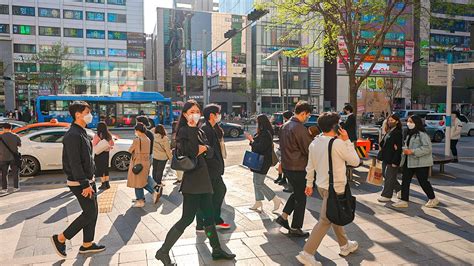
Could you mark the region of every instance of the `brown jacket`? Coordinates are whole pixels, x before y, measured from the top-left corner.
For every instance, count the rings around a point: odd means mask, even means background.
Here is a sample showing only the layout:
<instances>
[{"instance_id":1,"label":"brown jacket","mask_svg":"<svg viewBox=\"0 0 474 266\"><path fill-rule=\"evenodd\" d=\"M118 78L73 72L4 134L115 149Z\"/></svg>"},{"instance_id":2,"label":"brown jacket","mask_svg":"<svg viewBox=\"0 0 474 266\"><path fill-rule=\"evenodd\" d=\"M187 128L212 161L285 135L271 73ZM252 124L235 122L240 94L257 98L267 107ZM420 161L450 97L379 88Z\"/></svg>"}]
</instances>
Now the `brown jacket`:
<instances>
[{"instance_id":1,"label":"brown jacket","mask_svg":"<svg viewBox=\"0 0 474 266\"><path fill-rule=\"evenodd\" d=\"M305 171L306 166L308 161L308 152L309 146L312 141L312 139L307 128L296 117L292 117L288 122L284 124L280 130L279 136L279 140L281 153L281 162L283 170L296 171Z\"/></svg>"},{"instance_id":2,"label":"brown jacket","mask_svg":"<svg viewBox=\"0 0 474 266\"><path fill-rule=\"evenodd\" d=\"M141 137L134 139L129 151L132 155L132 157L128 171L127 187L134 188L142 188L146 186L149 173L150 165L150 142L149 138L145 134ZM132 168L139 163L143 165L143 169L137 176L132 172Z\"/></svg>"}]
</instances>

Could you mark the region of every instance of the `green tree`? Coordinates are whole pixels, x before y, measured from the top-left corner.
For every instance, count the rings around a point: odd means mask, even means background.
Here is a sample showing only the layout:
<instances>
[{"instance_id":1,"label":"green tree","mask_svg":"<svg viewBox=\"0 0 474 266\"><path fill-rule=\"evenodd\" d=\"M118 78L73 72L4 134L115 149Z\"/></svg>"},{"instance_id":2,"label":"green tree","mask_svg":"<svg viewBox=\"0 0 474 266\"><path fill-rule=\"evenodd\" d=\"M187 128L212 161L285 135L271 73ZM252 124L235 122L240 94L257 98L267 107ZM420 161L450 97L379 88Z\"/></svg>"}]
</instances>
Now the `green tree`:
<instances>
[{"instance_id":1,"label":"green tree","mask_svg":"<svg viewBox=\"0 0 474 266\"><path fill-rule=\"evenodd\" d=\"M64 93L66 88L74 83L74 77L80 74L83 67L79 62L75 61L69 60L71 54L69 46L64 46L59 43L57 43L48 48L41 50L31 59L40 64L38 74L35 78L38 84L47 85L52 88L52 94L55 95Z\"/></svg>"}]
</instances>

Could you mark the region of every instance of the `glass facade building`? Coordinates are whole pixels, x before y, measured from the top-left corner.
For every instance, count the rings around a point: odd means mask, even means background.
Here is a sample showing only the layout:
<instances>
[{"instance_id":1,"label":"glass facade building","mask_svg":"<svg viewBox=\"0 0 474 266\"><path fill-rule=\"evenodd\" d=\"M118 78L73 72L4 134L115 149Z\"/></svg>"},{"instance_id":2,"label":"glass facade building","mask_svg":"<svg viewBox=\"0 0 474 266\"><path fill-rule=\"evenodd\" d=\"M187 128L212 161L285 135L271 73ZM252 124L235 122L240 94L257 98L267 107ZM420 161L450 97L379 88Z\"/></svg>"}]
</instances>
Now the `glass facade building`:
<instances>
[{"instance_id":1,"label":"glass facade building","mask_svg":"<svg viewBox=\"0 0 474 266\"><path fill-rule=\"evenodd\" d=\"M229 13L242 15L246 15L252 11L254 3L254 0L219 0L219 12L224 13Z\"/></svg>"}]
</instances>

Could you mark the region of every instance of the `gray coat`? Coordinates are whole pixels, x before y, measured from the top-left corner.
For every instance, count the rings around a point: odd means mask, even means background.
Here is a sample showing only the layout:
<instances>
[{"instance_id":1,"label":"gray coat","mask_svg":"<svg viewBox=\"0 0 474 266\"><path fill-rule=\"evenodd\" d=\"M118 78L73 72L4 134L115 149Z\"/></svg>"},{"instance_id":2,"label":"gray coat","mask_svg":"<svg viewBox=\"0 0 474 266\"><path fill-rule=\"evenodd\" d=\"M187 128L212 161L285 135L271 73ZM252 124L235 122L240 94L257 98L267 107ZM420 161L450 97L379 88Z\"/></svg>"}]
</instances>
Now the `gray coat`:
<instances>
[{"instance_id":1,"label":"gray coat","mask_svg":"<svg viewBox=\"0 0 474 266\"><path fill-rule=\"evenodd\" d=\"M419 132L419 133L412 136L409 144L408 149L412 150L414 154L408 155L402 155L402 159L401 164L403 166L408 157L408 165L407 163L408 168L413 168L430 167L433 165L432 146L431 140L427 133L423 132ZM407 145L408 135L405 141L405 146Z\"/></svg>"}]
</instances>

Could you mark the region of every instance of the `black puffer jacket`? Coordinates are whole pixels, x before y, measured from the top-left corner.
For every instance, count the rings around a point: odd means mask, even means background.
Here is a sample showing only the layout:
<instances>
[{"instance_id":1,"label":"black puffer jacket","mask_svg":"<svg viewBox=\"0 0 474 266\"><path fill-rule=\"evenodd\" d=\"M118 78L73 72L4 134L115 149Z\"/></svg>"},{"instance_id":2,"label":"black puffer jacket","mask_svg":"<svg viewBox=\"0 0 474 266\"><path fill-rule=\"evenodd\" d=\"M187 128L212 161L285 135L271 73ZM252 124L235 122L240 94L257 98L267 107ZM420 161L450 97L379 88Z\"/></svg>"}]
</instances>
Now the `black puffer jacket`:
<instances>
[{"instance_id":1,"label":"black puffer jacket","mask_svg":"<svg viewBox=\"0 0 474 266\"><path fill-rule=\"evenodd\" d=\"M252 172L254 172L267 175L270 166L271 168L272 160L273 138L269 131L264 131L259 134L255 134L254 137L254 141L250 144L252 148L252 152L254 152L264 156L264 160L262 168L260 171L252 170Z\"/></svg>"}]
</instances>

